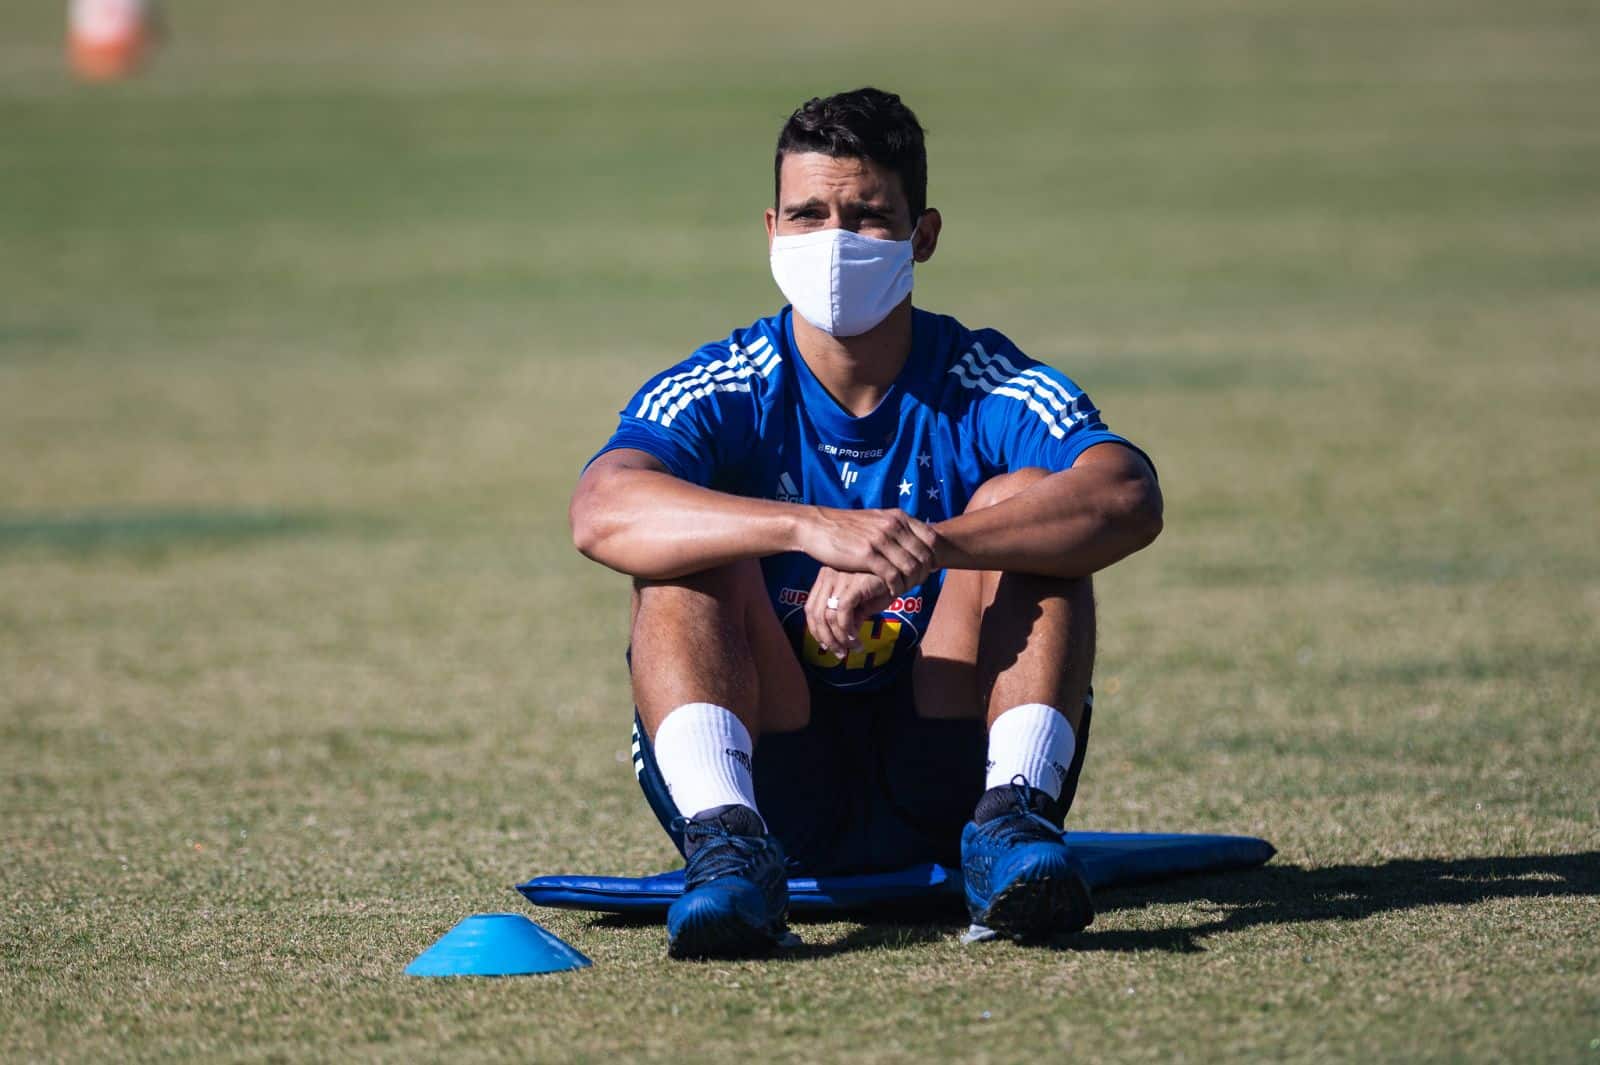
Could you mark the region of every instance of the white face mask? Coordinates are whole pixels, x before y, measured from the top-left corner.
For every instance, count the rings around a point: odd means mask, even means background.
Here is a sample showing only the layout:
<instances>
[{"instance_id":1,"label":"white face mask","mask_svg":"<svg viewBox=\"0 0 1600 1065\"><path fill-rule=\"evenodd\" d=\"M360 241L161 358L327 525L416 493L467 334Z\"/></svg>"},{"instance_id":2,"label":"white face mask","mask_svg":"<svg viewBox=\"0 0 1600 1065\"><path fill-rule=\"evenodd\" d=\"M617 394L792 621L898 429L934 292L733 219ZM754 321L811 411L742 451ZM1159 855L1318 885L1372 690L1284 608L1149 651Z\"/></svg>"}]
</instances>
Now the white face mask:
<instances>
[{"instance_id":1,"label":"white face mask","mask_svg":"<svg viewBox=\"0 0 1600 1065\"><path fill-rule=\"evenodd\" d=\"M774 237L770 247L770 265L775 282L796 311L814 326L831 335L845 337L859 335L878 325L912 291L913 271L912 241L882 240L839 229L832 229Z\"/></svg>"}]
</instances>

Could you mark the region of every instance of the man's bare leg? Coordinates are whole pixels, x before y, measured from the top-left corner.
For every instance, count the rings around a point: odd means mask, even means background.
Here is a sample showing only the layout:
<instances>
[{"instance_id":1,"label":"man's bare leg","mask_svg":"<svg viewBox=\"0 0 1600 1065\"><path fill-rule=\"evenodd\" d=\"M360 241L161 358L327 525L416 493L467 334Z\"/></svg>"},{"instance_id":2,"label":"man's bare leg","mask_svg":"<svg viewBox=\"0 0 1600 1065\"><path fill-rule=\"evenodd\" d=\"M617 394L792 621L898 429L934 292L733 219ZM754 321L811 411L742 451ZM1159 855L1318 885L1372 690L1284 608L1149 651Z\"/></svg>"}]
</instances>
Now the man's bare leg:
<instances>
[{"instance_id":1,"label":"man's bare leg","mask_svg":"<svg viewBox=\"0 0 1600 1065\"><path fill-rule=\"evenodd\" d=\"M989 729L989 767L985 791L961 840L967 897L974 924L1021 939L1079 930L1092 921L1093 909L1081 868L1055 831L1065 813L1063 792L1075 754L1093 667L1095 619L1092 585L1088 578L1067 579L990 571L950 571L922 646L915 673L917 709L924 717L983 718ZM975 493L968 510L996 504L1048 475L1030 468L990 480ZM1022 789L1009 784L1018 777L1027 782Z\"/></svg>"},{"instance_id":2,"label":"man's bare leg","mask_svg":"<svg viewBox=\"0 0 1600 1065\"><path fill-rule=\"evenodd\" d=\"M686 704L709 703L725 707L739 719L755 741L764 731L781 732L803 728L809 720L809 701L805 678L766 595L758 561L750 560L671 580L635 580L632 611L631 658L634 700L647 733L653 739L669 713Z\"/></svg>"},{"instance_id":3,"label":"man's bare leg","mask_svg":"<svg viewBox=\"0 0 1600 1065\"><path fill-rule=\"evenodd\" d=\"M999 715L1016 706L1038 703L1056 708L1076 731L1091 680L1095 645L1095 611L1092 584L1089 578L1066 579L989 571L947 571L937 608L921 645L921 659L916 668L917 712L929 718L984 718L991 727ZM978 489L967 510L981 509L1011 497L1048 474L1042 469L1027 469L993 478Z\"/></svg>"},{"instance_id":4,"label":"man's bare leg","mask_svg":"<svg viewBox=\"0 0 1600 1065\"><path fill-rule=\"evenodd\" d=\"M675 807L690 820L682 829L687 862L685 892L668 908L668 952L676 957L735 956L763 952L785 941L788 897L784 855L758 814L752 773L754 745L761 734L802 728L809 720L809 699L803 675L767 599L758 562L746 561L673 580L635 582L631 662L636 707Z\"/></svg>"},{"instance_id":5,"label":"man's bare leg","mask_svg":"<svg viewBox=\"0 0 1600 1065\"><path fill-rule=\"evenodd\" d=\"M631 666L635 703L645 730L654 745L657 762L680 813L691 817L710 809L729 806L756 808L752 771L754 746L764 731L787 731L805 726L810 714L804 677L767 599L758 562L749 560L671 580L634 582Z\"/></svg>"}]
</instances>

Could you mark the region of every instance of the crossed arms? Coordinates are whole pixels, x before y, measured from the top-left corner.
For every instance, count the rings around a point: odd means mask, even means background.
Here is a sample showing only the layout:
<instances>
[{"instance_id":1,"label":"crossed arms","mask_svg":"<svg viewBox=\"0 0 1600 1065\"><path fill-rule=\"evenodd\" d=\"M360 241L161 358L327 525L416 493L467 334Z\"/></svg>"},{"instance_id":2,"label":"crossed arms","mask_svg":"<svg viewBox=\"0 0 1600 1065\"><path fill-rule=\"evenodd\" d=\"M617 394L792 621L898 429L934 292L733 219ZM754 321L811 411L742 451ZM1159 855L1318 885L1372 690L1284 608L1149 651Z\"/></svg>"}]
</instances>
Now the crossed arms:
<instances>
[{"instance_id":1,"label":"crossed arms","mask_svg":"<svg viewBox=\"0 0 1600 1065\"><path fill-rule=\"evenodd\" d=\"M860 622L941 568L996 570L1069 578L1087 576L1152 543L1162 528L1162 499L1152 470L1139 454L1118 443L1104 443L1085 449L1071 468L1048 475L1004 501L930 525L898 509L839 509L735 496L692 484L673 476L660 461L642 450L616 449L597 457L580 478L568 511L575 545L586 557L639 579L666 580L743 560L792 551L802 552L823 565L807 603L807 623L821 646L839 651L852 645ZM828 597L839 599L838 610L825 609Z\"/></svg>"}]
</instances>

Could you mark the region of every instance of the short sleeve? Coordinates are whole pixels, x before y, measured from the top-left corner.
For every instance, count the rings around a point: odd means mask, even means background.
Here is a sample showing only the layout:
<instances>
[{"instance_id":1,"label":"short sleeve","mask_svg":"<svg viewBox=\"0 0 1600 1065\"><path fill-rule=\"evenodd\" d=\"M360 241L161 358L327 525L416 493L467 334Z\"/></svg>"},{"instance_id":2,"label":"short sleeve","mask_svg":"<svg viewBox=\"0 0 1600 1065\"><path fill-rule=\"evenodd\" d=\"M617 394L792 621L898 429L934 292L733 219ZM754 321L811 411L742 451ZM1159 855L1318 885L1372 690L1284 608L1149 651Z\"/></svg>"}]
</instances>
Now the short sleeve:
<instances>
[{"instance_id":1,"label":"short sleeve","mask_svg":"<svg viewBox=\"0 0 1600 1065\"><path fill-rule=\"evenodd\" d=\"M679 479L707 487L718 487L747 449L753 422L750 374L746 363L723 352L704 350L647 381L621 411L617 430L589 462L607 452L620 449L636 449L652 455Z\"/></svg>"},{"instance_id":2,"label":"short sleeve","mask_svg":"<svg viewBox=\"0 0 1600 1065\"><path fill-rule=\"evenodd\" d=\"M976 406L977 442L985 464L1002 473L1031 466L1056 471L1069 469L1086 449L1107 442L1124 444L1149 461L1140 448L1110 430L1087 394L1062 372L1022 354L1000 335L990 332L976 343L957 368L984 393Z\"/></svg>"}]
</instances>

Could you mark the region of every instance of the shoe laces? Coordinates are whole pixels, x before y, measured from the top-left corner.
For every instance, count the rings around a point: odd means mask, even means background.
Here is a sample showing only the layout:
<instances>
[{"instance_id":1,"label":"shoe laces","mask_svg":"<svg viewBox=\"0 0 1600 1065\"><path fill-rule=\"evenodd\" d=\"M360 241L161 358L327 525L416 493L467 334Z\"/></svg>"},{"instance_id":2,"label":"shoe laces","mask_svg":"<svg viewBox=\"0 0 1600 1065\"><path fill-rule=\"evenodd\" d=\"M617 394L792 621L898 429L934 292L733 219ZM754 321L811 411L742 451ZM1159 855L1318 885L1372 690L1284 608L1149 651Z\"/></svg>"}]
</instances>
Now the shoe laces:
<instances>
[{"instance_id":1,"label":"shoe laces","mask_svg":"<svg viewBox=\"0 0 1600 1065\"><path fill-rule=\"evenodd\" d=\"M1012 807L1010 811L981 825L982 830L1000 842L1008 845L1043 840L1060 841L1061 829L1033 810L1032 799L1036 790L1029 785L1025 777L1019 774L1009 782L1012 789Z\"/></svg>"},{"instance_id":2,"label":"shoe laces","mask_svg":"<svg viewBox=\"0 0 1600 1065\"><path fill-rule=\"evenodd\" d=\"M696 821L680 816L672 825L684 835L686 842L691 839L696 840L698 844L687 864L686 881L692 884L701 884L727 875L748 875L749 865L760 857L766 849L766 840L762 837L736 835L716 821Z\"/></svg>"}]
</instances>

